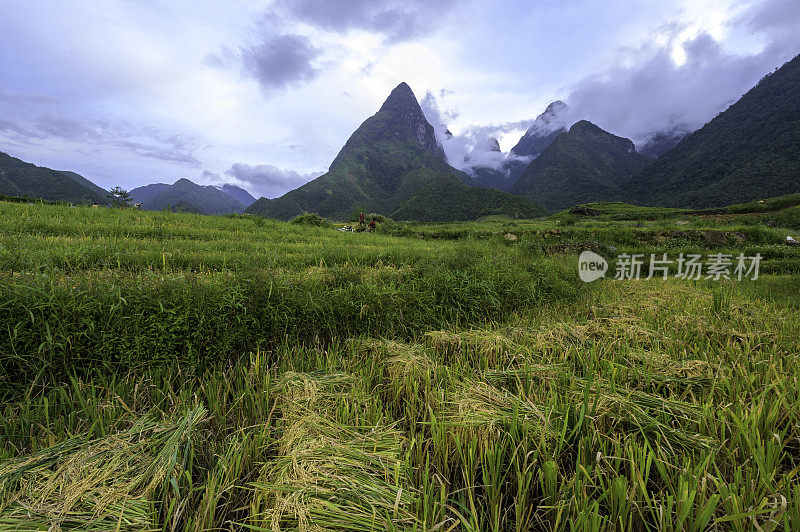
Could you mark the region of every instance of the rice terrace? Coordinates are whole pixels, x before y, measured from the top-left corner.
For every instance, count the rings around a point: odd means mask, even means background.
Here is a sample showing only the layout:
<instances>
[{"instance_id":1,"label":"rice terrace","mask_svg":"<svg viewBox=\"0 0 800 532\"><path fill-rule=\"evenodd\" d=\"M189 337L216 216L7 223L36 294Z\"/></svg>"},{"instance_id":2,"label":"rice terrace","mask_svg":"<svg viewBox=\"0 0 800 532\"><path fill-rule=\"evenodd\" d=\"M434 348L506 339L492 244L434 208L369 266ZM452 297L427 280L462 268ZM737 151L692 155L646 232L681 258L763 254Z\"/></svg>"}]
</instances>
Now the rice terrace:
<instances>
[{"instance_id":1,"label":"rice terrace","mask_svg":"<svg viewBox=\"0 0 800 532\"><path fill-rule=\"evenodd\" d=\"M800 532L800 2L792 0L535 1L487 0L181 0L28 2L0 3L0 532L724 532Z\"/></svg>"}]
</instances>

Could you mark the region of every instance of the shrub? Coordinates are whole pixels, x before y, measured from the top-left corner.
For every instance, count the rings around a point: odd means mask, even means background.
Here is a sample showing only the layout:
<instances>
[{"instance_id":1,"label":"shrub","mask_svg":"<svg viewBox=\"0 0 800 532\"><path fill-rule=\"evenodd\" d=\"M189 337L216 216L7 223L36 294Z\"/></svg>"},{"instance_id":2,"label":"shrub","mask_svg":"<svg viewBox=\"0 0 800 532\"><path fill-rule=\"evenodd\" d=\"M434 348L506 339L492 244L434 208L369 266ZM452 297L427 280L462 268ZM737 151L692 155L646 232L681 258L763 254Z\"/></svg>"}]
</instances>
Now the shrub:
<instances>
[{"instance_id":1,"label":"shrub","mask_svg":"<svg viewBox=\"0 0 800 532\"><path fill-rule=\"evenodd\" d=\"M292 219L291 223L300 225L322 227L332 227L332 223L328 220L326 218L322 217L315 213L304 213Z\"/></svg>"}]
</instances>

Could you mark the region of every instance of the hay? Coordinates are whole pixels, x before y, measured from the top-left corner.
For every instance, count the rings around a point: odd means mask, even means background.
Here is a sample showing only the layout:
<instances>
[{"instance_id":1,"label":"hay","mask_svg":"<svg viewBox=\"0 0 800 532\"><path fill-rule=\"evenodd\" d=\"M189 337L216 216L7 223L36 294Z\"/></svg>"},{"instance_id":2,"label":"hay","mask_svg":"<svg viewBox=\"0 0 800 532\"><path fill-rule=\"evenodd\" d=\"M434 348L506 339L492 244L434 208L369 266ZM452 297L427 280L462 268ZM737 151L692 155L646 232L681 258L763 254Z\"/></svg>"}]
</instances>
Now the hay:
<instances>
[{"instance_id":1,"label":"hay","mask_svg":"<svg viewBox=\"0 0 800 532\"><path fill-rule=\"evenodd\" d=\"M41 451L0 463L0 530L140 530L152 528L157 521L153 502L169 480L182 477L196 427L205 418L206 410L198 406L172 424L164 424L142 419L128 430L98 439L90 440L84 437L73 438Z\"/></svg>"},{"instance_id":2,"label":"hay","mask_svg":"<svg viewBox=\"0 0 800 532\"><path fill-rule=\"evenodd\" d=\"M403 453L406 438L393 426L347 427L335 422L337 403L329 401L328 393L348 394L343 388L353 382L345 375L302 374L292 373L282 381L283 396L281 402L286 426L280 439L278 458L264 467L258 480L252 484L256 491L251 509L252 529L273 531L290 530L308 531L347 530L365 531L402 528L417 523L413 508L416 492L410 488Z\"/></svg>"}]
</instances>

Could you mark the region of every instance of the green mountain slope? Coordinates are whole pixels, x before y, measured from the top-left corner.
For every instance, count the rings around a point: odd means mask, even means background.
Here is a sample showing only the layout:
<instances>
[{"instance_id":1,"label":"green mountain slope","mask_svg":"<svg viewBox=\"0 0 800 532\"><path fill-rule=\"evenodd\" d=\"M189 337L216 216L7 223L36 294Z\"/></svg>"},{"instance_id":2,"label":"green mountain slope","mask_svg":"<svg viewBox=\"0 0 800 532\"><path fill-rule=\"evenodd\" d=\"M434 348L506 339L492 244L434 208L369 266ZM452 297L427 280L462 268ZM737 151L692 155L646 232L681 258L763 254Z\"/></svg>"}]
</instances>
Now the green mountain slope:
<instances>
[{"instance_id":1,"label":"green mountain slope","mask_svg":"<svg viewBox=\"0 0 800 532\"><path fill-rule=\"evenodd\" d=\"M800 55L763 79L739 100L700 129L689 135L630 181L635 197L644 204L683 207L714 207L800 191Z\"/></svg>"},{"instance_id":2,"label":"green mountain slope","mask_svg":"<svg viewBox=\"0 0 800 532\"><path fill-rule=\"evenodd\" d=\"M17 196L36 198L53 201L68 201L78 203L107 203L106 191L79 175L72 172L63 172L25 162L0 151L0 195Z\"/></svg>"},{"instance_id":3,"label":"green mountain slope","mask_svg":"<svg viewBox=\"0 0 800 532\"><path fill-rule=\"evenodd\" d=\"M560 210L577 204L594 201L613 201L624 200L628 195L622 186L625 180L649 164L652 160L636 152L632 141L609 133L586 120L575 123L567 132L560 135L531 162L511 190L539 203L552 210Z\"/></svg>"},{"instance_id":4,"label":"green mountain slope","mask_svg":"<svg viewBox=\"0 0 800 532\"><path fill-rule=\"evenodd\" d=\"M463 184L453 177L447 176L431 183L424 187L404 202L391 214L391 218L398 220L421 220L433 222L449 222L463 220L474 220L487 215L502 215L518 218L532 218L545 215L548 211L539 205L521 196L515 196L493 189L470 187Z\"/></svg>"},{"instance_id":5,"label":"green mountain slope","mask_svg":"<svg viewBox=\"0 0 800 532\"><path fill-rule=\"evenodd\" d=\"M99 196L106 198L109 192L77 173L69 171L61 171L59 172L68 177L80 185L89 189L95 192Z\"/></svg>"},{"instance_id":6,"label":"green mountain slope","mask_svg":"<svg viewBox=\"0 0 800 532\"><path fill-rule=\"evenodd\" d=\"M213 186L201 186L187 179L180 179L172 185L158 183L134 189L130 192L135 202L141 202L144 210L160 210L167 209L208 214L223 214L241 212L245 209L241 203L229 195Z\"/></svg>"},{"instance_id":7,"label":"green mountain slope","mask_svg":"<svg viewBox=\"0 0 800 532\"><path fill-rule=\"evenodd\" d=\"M315 212L330 219L347 220L355 209L391 215L421 190L429 185L441 181L443 185L430 189L443 196L435 198L437 202L449 202L459 195L470 196L475 193L468 190L477 183L467 175L453 168L445 161L443 152L436 140L433 128L426 120L413 93L406 83L402 83L395 88L377 113L368 119L353 133L332 163L328 172L316 179L276 199L262 198L248 208L246 212L279 219L289 219L303 212ZM475 209L471 209L456 219L474 219ZM425 221L427 209L420 209L418 220ZM508 196L506 200L512 203L517 200Z\"/></svg>"},{"instance_id":8,"label":"green mountain slope","mask_svg":"<svg viewBox=\"0 0 800 532\"><path fill-rule=\"evenodd\" d=\"M134 202L139 203L146 204L148 203L159 195L169 190L172 185L161 183L155 183L132 189L130 192Z\"/></svg>"},{"instance_id":9,"label":"green mountain slope","mask_svg":"<svg viewBox=\"0 0 800 532\"><path fill-rule=\"evenodd\" d=\"M245 208L255 202L256 198L251 195L248 191L238 186L226 183L220 186L214 187L230 196L239 202Z\"/></svg>"}]
</instances>

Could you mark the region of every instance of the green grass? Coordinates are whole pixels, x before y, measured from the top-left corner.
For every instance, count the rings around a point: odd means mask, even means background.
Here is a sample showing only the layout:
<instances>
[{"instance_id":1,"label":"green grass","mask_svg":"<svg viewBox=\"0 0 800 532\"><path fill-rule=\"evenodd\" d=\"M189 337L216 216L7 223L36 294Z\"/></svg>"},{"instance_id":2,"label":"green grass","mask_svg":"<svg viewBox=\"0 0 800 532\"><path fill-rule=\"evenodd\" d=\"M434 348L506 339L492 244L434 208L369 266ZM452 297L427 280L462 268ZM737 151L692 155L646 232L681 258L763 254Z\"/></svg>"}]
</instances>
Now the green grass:
<instances>
[{"instance_id":1,"label":"green grass","mask_svg":"<svg viewBox=\"0 0 800 532\"><path fill-rule=\"evenodd\" d=\"M800 328L796 250L776 242L786 228L728 222L718 227L702 216L677 217L688 237L660 240L675 220L579 220L567 227L550 220L456 224L384 224L379 231L357 234L242 216L223 217L0 203L0 388L0 530L755 530L796 530L800 525ZM603 281L581 286L576 277L576 254L588 240L600 247L660 252L772 249L770 272L751 282ZM735 230L744 233L746 242L728 239Z\"/></svg>"}]
</instances>

